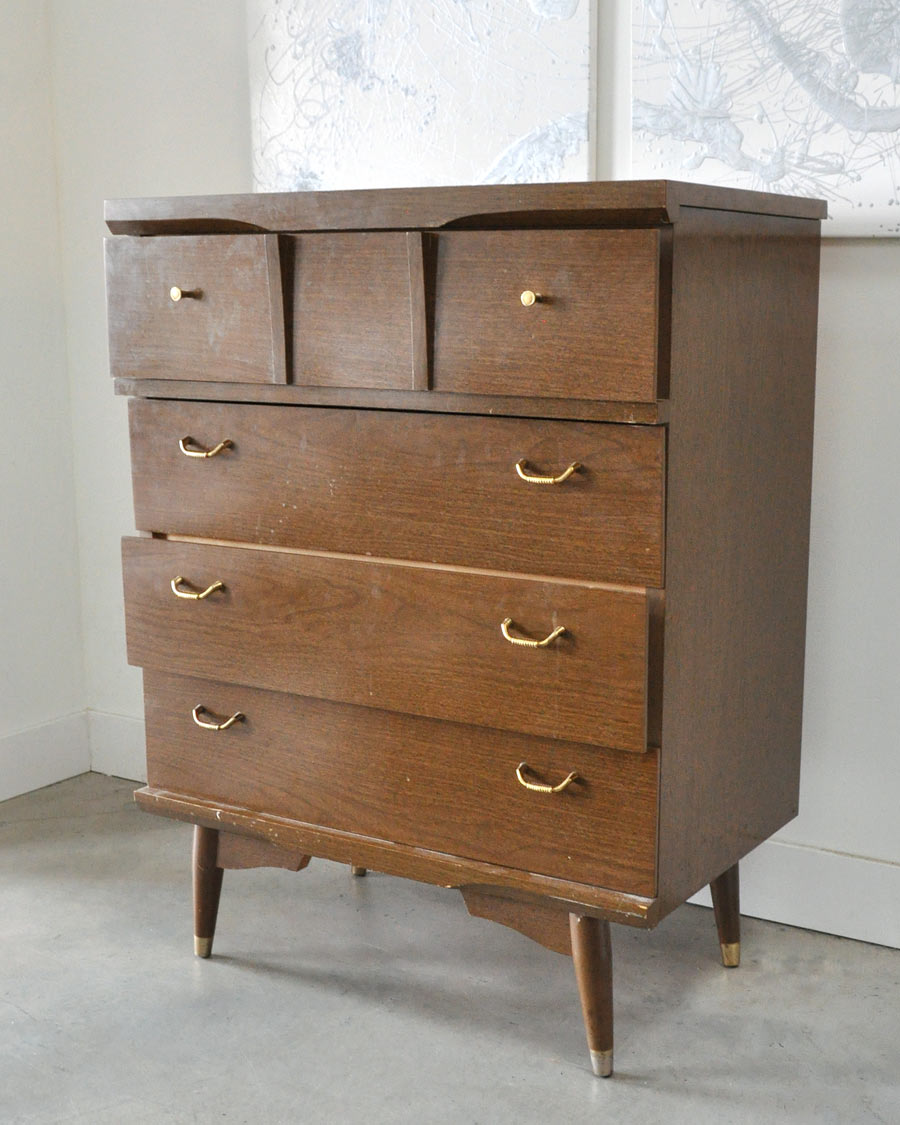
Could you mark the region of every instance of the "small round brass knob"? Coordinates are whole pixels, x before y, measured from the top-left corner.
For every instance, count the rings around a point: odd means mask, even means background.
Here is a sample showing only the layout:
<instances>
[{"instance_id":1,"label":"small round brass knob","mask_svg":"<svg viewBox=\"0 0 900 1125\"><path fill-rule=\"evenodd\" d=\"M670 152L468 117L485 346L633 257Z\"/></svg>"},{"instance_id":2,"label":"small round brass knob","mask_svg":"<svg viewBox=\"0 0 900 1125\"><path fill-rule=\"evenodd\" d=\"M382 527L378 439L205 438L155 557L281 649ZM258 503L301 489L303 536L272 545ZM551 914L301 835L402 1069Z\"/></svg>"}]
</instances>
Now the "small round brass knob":
<instances>
[{"instance_id":1,"label":"small round brass knob","mask_svg":"<svg viewBox=\"0 0 900 1125\"><path fill-rule=\"evenodd\" d=\"M198 289L194 290L184 290L178 286L172 286L169 291L169 295L171 300L176 303L183 299L191 298L194 299L199 299L202 291Z\"/></svg>"},{"instance_id":2,"label":"small round brass knob","mask_svg":"<svg viewBox=\"0 0 900 1125\"><path fill-rule=\"evenodd\" d=\"M529 307L543 300L542 295L530 290L526 290L521 293L520 298L521 304L526 307Z\"/></svg>"}]
</instances>

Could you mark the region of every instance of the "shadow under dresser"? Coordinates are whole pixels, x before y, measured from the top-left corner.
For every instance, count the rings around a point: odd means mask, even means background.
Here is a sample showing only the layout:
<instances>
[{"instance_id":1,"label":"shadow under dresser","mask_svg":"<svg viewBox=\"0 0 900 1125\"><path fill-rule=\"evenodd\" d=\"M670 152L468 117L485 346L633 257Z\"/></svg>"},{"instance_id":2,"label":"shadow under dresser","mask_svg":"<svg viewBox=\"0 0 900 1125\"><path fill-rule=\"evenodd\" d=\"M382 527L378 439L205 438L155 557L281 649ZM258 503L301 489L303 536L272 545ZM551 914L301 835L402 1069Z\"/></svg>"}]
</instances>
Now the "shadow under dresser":
<instances>
[{"instance_id":1,"label":"shadow under dresser","mask_svg":"<svg viewBox=\"0 0 900 1125\"><path fill-rule=\"evenodd\" d=\"M106 259L111 368L118 393L129 395L136 528L123 544L128 660L144 669L149 784L135 795L145 810L194 823L195 953L210 956L224 869L271 865L301 870L314 855L461 890L470 913L513 927L573 960L594 1073L612 1073L611 921L649 929L703 886L711 884L723 964L740 961L738 861L797 813L803 668L821 202L659 181L118 200L107 203Z\"/></svg>"}]
</instances>

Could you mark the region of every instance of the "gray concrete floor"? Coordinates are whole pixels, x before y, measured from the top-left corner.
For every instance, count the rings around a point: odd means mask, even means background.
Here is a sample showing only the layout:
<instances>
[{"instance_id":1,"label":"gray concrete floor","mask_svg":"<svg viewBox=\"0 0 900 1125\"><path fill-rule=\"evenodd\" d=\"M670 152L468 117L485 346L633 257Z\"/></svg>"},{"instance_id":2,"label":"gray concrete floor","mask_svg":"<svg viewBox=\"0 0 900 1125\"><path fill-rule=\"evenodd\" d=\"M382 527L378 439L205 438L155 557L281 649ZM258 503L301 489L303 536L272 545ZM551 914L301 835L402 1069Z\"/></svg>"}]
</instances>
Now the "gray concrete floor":
<instances>
[{"instance_id":1,"label":"gray concrete floor","mask_svg":"<svg viewBox=\"0 0 900 1125\"><path fill-rule=\"evenodd\" d=\"M202 962L192 956L188 826L142 814L131 802L132 783L88 774L0 805L0 1122L141 1125L145 1123L501 1123L625 1121L640 1123L900 1122L900 952L745 918L743 968L726 972L719 966L712 915L702 908L683 907L652 934L615 927L616 1077L605 1082L590 1075L571 963L505 928L469 917L458 893L379 875L353 880L346 868L319 860L299 874L267 869L226 874L214 957Z\"/></svg>"}]
</instances>

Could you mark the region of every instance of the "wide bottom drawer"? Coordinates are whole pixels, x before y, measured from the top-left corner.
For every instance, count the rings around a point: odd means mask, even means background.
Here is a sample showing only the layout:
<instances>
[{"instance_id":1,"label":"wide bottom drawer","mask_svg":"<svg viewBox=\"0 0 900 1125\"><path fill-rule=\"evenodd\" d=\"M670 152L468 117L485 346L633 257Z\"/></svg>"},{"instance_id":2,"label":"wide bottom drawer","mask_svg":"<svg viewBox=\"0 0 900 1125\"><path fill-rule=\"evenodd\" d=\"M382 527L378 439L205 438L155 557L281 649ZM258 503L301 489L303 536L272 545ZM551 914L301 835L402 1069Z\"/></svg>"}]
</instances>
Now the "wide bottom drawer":
<instances>
[{"instance_id":1,"label":"wide bottom drawer","mask_svg":"<svg viewBox=\"0 0 900 1125\"><path fill-rule=\"evenodd\" d=\"M233 805L306 823L648 897L655 895L657 782L657 752L639 755L210 681L146 671L145 682L149 784L154 788ZM529 784L557 785L574 772L577 776L559 793L529 791L520 781L516 769ZM221 731L199 727L193 714L203 723L219 725L237 712L243 716Z\"/></svg>"}]
</instances>

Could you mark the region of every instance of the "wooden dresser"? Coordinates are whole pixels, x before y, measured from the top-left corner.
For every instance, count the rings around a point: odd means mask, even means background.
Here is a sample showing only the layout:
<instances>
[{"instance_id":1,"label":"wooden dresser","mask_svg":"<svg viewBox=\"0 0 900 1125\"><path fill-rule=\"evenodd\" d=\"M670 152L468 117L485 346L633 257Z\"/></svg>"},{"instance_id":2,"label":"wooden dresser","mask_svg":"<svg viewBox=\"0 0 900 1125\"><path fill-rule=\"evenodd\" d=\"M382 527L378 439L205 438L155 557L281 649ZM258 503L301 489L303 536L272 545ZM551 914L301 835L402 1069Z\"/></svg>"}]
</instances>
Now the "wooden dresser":
<instances>
[{"instance_id":1,"label":"wooden dresser","mask_svg":"<svg viewBox=\"0 0 900 1125\"><path fill-rule=\"evenodd\" d=\"M210 955L223 868L271 865L302 869L312 855L460 889L471 913L515 928L573 958L595 1074L612 1073L611 921L649 928L709 882L725 965L739 963L738 860L797 814L821 203L669 182L621 182L130 200L108 202L107 281L112 375L129 402L137 536L123 542L129 662L144 668L149 784L135 795L146 810L194 823L195 952Z\"/></svg>"}]
</instances>

